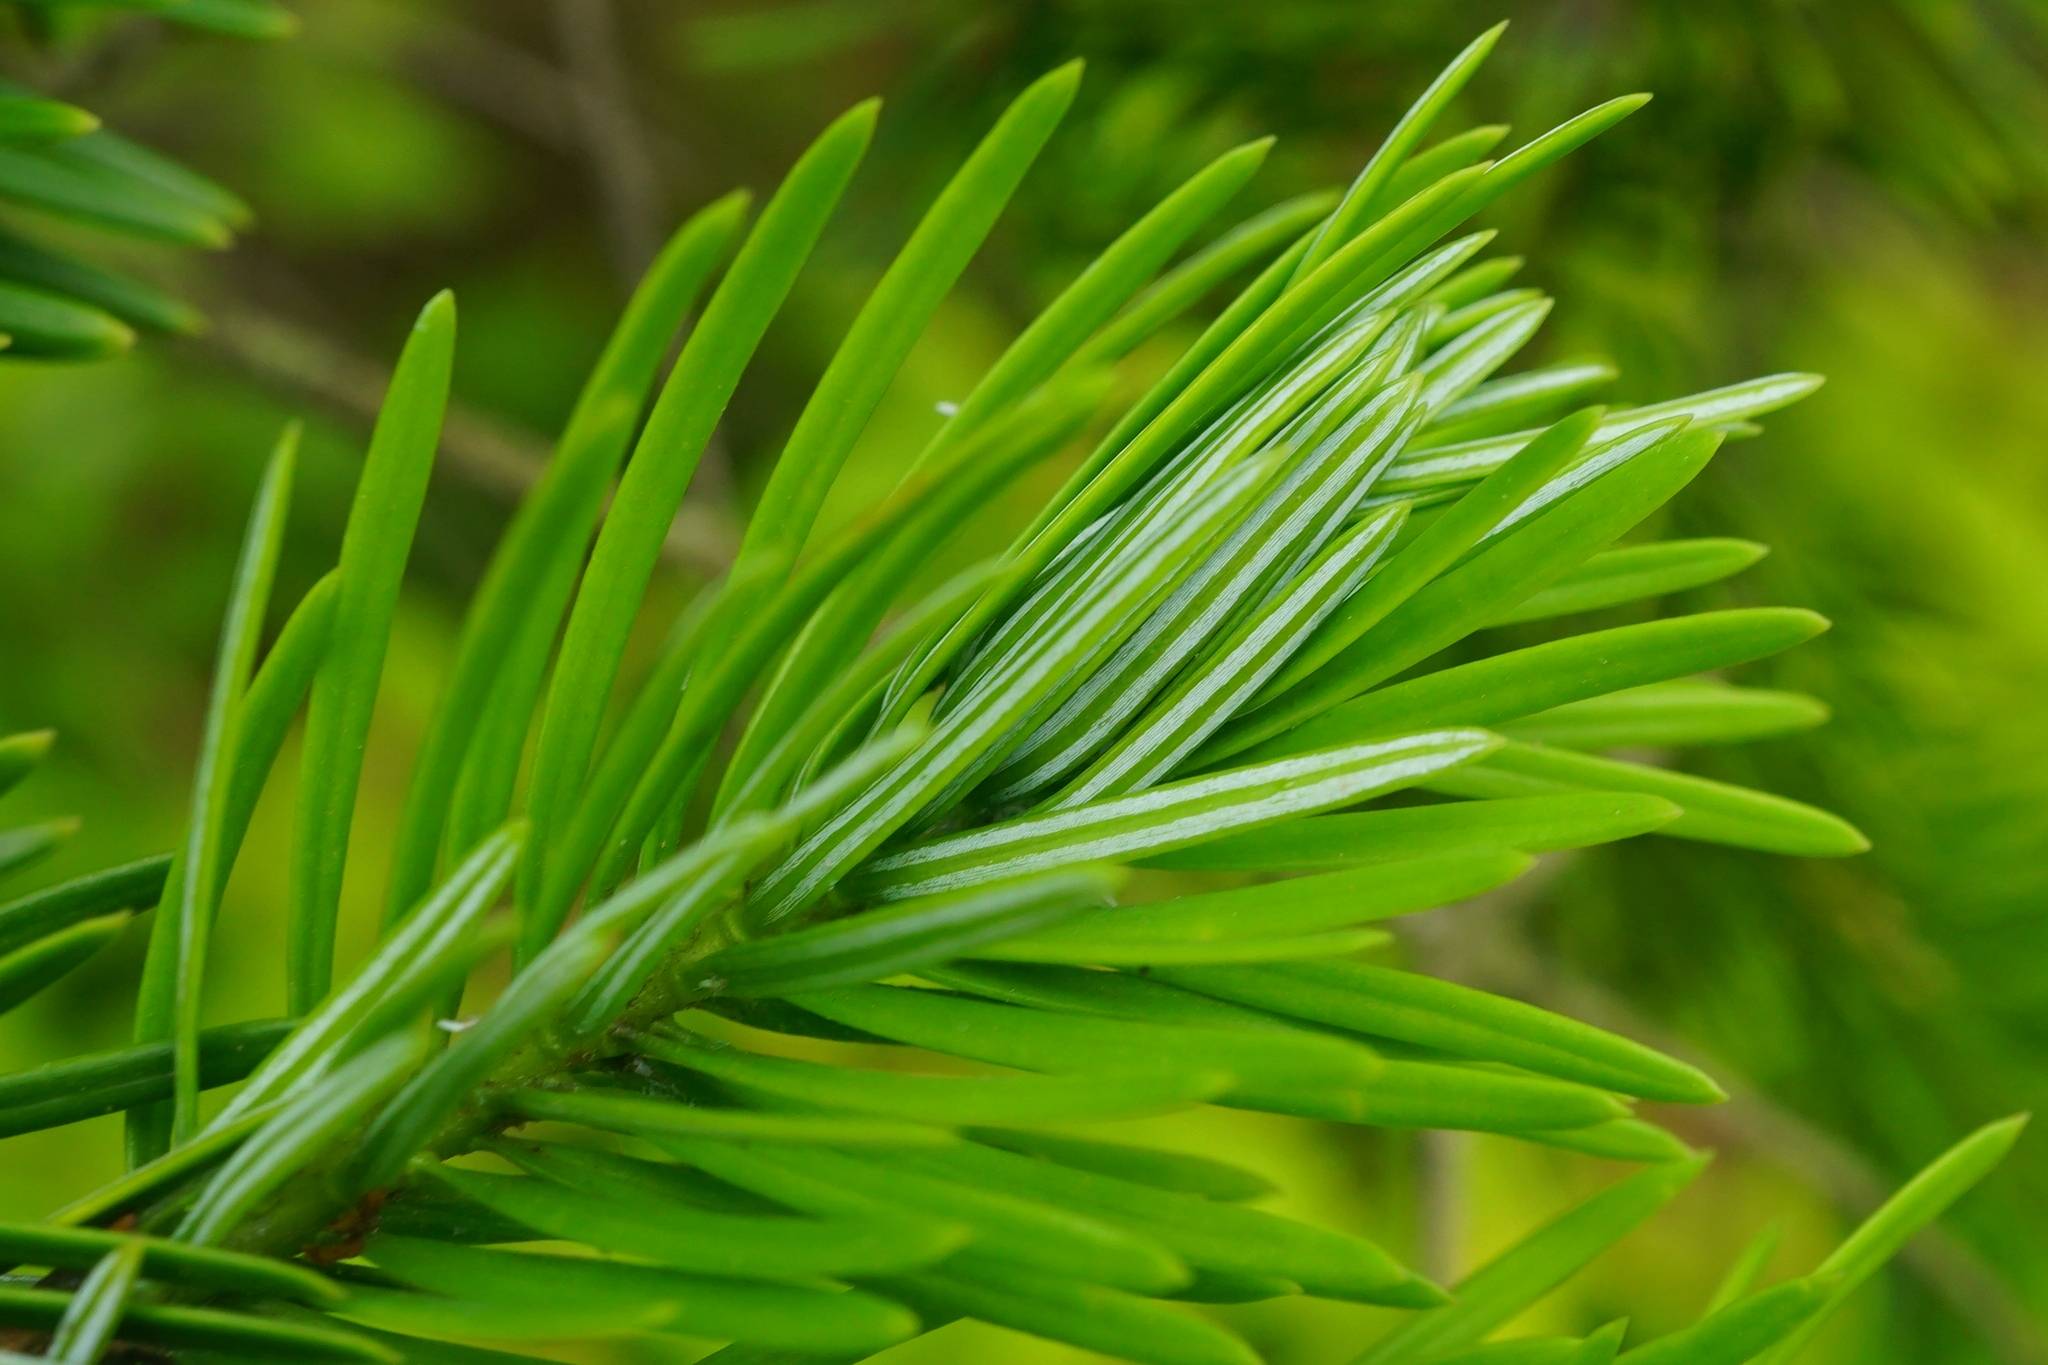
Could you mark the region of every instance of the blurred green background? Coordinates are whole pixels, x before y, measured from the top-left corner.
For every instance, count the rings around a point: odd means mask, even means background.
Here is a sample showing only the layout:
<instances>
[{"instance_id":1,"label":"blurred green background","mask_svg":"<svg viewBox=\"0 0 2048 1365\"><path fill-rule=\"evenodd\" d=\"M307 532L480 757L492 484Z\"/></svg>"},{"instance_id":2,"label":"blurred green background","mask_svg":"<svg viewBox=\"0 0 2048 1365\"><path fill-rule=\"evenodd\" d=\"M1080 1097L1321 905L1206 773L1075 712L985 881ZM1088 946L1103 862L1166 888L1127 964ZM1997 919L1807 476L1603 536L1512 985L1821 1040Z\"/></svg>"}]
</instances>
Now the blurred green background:
<instances>
[{"instance_id":1,"label":"blurred green background","mask_svg":"<svg viewBox=\"0 0 2048 1365\"><path fill-rule=\"evenodd\" d=\"M1510 898L1429 916L1414 950L1452 978L1512 991L1708 1060L1738 1098L1679 1130L1723 1159L1668 1213L1558 1295L1530 1327L1582 1331L1621 1314L1654 1331L1695 1314L1723 1268L1764 1224L1783 1223L1782 1268L1807 1266L1872 1199L1977 1122L2048 1100L2048 279L2048 6L2033 0L1771 0L1373 5L1350 0L825 0L745 5L656 0L305 0L301 33L274 44L211 38L95 11L52 32L0 5L0 67L236 188L258 223L229 253L137 252L131 264L200 303L211 328L97 365L0 364L0 730L55 726L61 747L5 814L80 812L85 831L43 869L52 877L166 848L178 832L220 607L258 462L286 415L312 419L280 599L289 601L331 561L384 366L422 299L451 284L462 310L455 421L415 554L366 772L350 895L365 906L463 600L637 268L681 214L737 183L765 189L823 121L870 92L889 101L871 159L740 393L673 540L667 601L718 560L810 382L928 197L1012 92L1072 54L1091 64L1081 102L903 376L839 489L847 506L1096 247L1212 154L1268 130L1283 139L1241 209L1345 180L1443 59L1502 14L1515 26L1443 127L1504 120L1526 135L1610 93L1650 88L1658 100L1491 218L1560 307L1526 361L1603 354L1622 367L1616 398L1656 397L1782 368L1825 372L1829 386L1720 461L1671 514L1688 533L1751 536L1775 547L1757 569L1687 605L1785 601L1831 615L1833 633L1744 677L1825 697L1836 720L1817 734L1682 761L1831 806L1872 834L1872 854L1823 866L1655 841L1549 867ZM1217 1148L1278 1175L1298 1208L1384 1236L1452 1275L1619 1173L1593 1160L1486 1138L1416 1144L1235 1115L1154 1129L1161 1142ZM1829 1330L1816 1361L2048 1361L2048 1141L2037 1138ZM215 1008L223 1020L278 1012L284 810L265 806L230 893ZM140 930L0 1027L0 1070L125 1041ZM0 1216L40 1214L116 1162L118 1128L106 1121L0 1144ZM1277 1362L1341 1360L1376 1328L1361 1309L1295 1300L1230 1315ZM890 1360L1032 1362L1082 1358L1001 1333L951 1330ZM689 1360L673 1343L631 1358Z\"/></svg>"}]
</instances>

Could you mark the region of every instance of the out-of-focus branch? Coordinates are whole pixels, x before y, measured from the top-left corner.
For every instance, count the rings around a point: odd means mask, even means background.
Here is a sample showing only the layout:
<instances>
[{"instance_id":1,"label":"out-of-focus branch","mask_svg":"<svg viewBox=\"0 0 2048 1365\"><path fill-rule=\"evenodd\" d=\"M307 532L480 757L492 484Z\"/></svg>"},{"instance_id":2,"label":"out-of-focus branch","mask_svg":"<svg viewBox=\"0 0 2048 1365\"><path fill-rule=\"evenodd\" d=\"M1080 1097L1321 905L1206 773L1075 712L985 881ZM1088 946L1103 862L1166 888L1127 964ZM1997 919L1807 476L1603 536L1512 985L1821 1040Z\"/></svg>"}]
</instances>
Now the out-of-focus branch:
<instances>
[{"instance_id":1,"label":"out-of-focus branch","mask_svg":"<svg viewBox=\"0 0 2048 1365\"><path fill-rule=\"evenodd\" d=\"M1642 1014L1622 998L1533 947L1521 927L1529 908L1544 895L1575 855L1556 853L1515 883L1448 913L1416 920L1430 952L1455 939L1454 962L1430 969L1465 984L1510 995L1620 1034L1702 1067L1730 1093L1727 1103L1663 1116L1690 1141L1788 1171L1852 1215L1861 1216L1881 1205L1893 1184L1848 1144L1741 1082L1739 1069L1720 1063ZM1900 1263L1974 1327L2001 1360L2018 1365L2048 1360L2048 1341L2002 1280L1973 1248L1937 1226L1924 1231L1901 1251Z\"/></svg>"},{"instance_id":2,"label":"out-of-focus branch","mask_svg":"<svg viewBox=\"0 0 2048 1365\"><path fill-rule=\"evenodd\" d=\"M557 65L490 31L424 8L382 1L393 22L403 25L405 54L422 84L453 105L465 107L549 152L590 158L605 207L611 257L629 285L653 257L664 228L657 190L659 166L690 165L695 159L681 138L641 117L633 105L611 0L561 0L554 8L567 67ZM516 494L535 476L519 473L509 456L518 455L531 467L540 443L508 434L486 421L451 411L448 453L487 485ZM708 517L685 506L669 538L668 558L695 568L722 571L738 543L727 518ZM368 66L388 77L390 53L357 38L351 26L310 23L301 40L340 60ZM715 434L700 459L694 489L714 504L729 501L734 483L729 452ZM249 355L223 327L223 350L258 374L280 368L271 355ZM362 391L382 392L363 370L344 394L328 395L337 405L360 412ZM244 332L271 333L283 325L316 350L321 340L259 311ZM337 386L294 365L285 380L317 396Z\"/></svg>"},{"instance_id":3,"label":"out-of-focus branch","mask_svg":"<svg viewBox=\"0 0 2048 1365\"><path fill-rule=\"evenodd\" d=\"M1471 1134L1459 1131L1428 1129L1415 1135L1415 1266L1421 1273L1440 1284L1454 1283L1472 1268L1465 1261L1466 1230L1471 1214L1468 1198L1472 1155Z\"/></svg>"},{"instance_id":4,"label":"out-of-focus branch","mask_svg":"<svg viewBox=\"0 0 2048 1365\"><path fill-rule=\"evenodd\" d=\"M1464 1262L1471 1211L1469 1197L1473 1150L1470 1133L1426 1128L1415 1135L1413 1149L1415 1268L1439 1284L1453 1284L1472 1268ZM1406 937L1412 966L1433 976L1454 978L1460 975L1460 945L1472 928L1470 919L1460 912L1458 933L1438 932L1451 916L1425 917L1413 922ZM1531 869L1532 877L1544 869Z\"/></svg>"},{"instance_id":5,"label":"out-of-focus branch","mask_svg":"<svg viewBox=\"0 0 2048 1365\"><path fill-rule=\"evenodd\" d=\"M366 428L375 417L391 377L388 369L284 318L243 305L222 302L210 307L213 323L204 342L215 355L269 387L296 399L310 398L335 413ZM451 404L444 427L442 449L447 461L476 484L511 501L535 484L549 457L545 442L458 404ZM665 541L664 554L673 564L706 574L721 572L729 563L738 543L727 520L714 512L687 504L680 510Z\"/></svg>"},{"instance_id":6,"label":"out-of-focus branch","mask_svg":"<svg viewBox=\"0 0 2048 1365\"><path fill-rule=\"evenodd\" d=\"M104 97L120 83L120 78L152 57L164 42L166 26L162 21L145 19L109 25L80 46L55 45L42 51L37 85L51 97L81 99L89 95L96 106L104 105Z\"/></svg>"},{"instance_id":7,"label":"out-of-focus branch","mask_svg":"<svg viewBox=\"0 0 2048 1365\"><path fill-rule=\"evenodd\" d=\"M618 100L618 96L580 90L581 73L566 70L492 33L420 5L390 3L381 7L407 27L409 57L420 78L442 97L549 149L570 154L580 149L584 135L578 107L587 99ZM311 23L300 40L389 76L389 53L359 42L348 26ZM689 149L673 133L643 126L639 135L648 151L672 162L689 160Z\"/></svg>"},{"instance_id":8,"label":"out-of-focus branch","mask_svg":"<svg viewBox=\"0 0 2048 1365\"><path fill-rule=\"evenodd\" d=\"M570 107L603 209L609 252L620 281L629 287L639 279L659 249L663 228L658 175L647 122L634 111L629 68L621 52L616 11L611 0L554 0L552 7L567 70L555 79ZM727 448L714 438L699 462L695 485L714 500L729 500L735 482ZM671 141L665 159L671 170L684 153ZM533 83L546 79L531 69L524 76Z\"/></svg>"},{"instance_id":9,"label":"out-of-focus branch","mask_svg":"<svg viewBox=\"0 0 2048 1365\"><path fill-rule=\"evenodd\" d=\"M616 18L611 0L554 0L552 9L570 80L569 94L604 209L614 263L623 280L636 280L652 257L657 244L658 214L654 168L640 123L629 106L629 74L620 54Z\"/></svg>"}]
</instances>

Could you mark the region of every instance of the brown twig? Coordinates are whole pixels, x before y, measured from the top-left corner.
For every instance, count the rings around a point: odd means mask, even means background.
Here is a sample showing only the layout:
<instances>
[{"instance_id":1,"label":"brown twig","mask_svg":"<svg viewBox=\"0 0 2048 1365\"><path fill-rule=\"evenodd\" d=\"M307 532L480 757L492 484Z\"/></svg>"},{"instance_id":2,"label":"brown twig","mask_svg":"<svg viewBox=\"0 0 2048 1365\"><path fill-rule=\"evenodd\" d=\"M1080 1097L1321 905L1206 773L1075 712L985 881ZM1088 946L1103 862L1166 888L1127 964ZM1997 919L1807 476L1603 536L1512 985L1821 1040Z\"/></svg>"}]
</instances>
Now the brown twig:
<instances>
[{"instance_id":1,"label":"brown twig","mask_svg":"<svg viewBox=\"0 0 2048 1365\"><path fill-rule=\"evenodd\" d=\"M366 427L374 419L391 377L388 369L278 315L240 304L218 302L210 309L214 322L203 342L213 354L265 384L296 399L309 397L341 416ZM511 501L537 482L549 458L546 443L459 404L450 404L441 447L450 464L481 487ZM738 544L727 519L712 511L687 504L679 511L665 542L664 554L673 564L709 575L724 571Z\"/></svg>"},{"instance_id":2,"label":"brown twig","mask_svg":"<svg viewBox=\"0 0 2048 1365\"><path fill-rule=\"evenodd\" d=\"M1797 1177L1854 1217L1874 1211L1889 1194L1892 1182L1845 1142L1740 1081L1740 1072L1651 1020L1619 996L1536 949L1522 930L1527 914L1576 857L1556 853L1519 880L1446 915L1415 920L1430 953L1454 939L1456 961L1441 973L1468 985L1513 996L1628 1037L1704 1069L1730 1093L1724 1105L1688 1110L1678 1127L1693 1142L1777 1167ZM1936 1226L1923 1232L1900 1251L1901 1264L1980 1332L1984 1341L2007 1365L2034 1365L2048 1358L2048 1339L1977 1250Z\"/></svg>"},{"instance_id":3,"label":"brown twig","mask_svg":"<svg viewBox=\"0 0 2048 1365\"><path fill-rule=\"evenodd\" d=\"M570 80L569 95L604 209L612 256L620 277L628 282L638 278L651 259L658 243L659 215L654 165L640 123L631 111L629 74L620 54L616 19L610 0L554 0L552 9Z\"/></svg>"},{"instance_id":4,"label":"brown twig","mask_svg":"<svg viewBox=\"0 0 2048 1365\"><path fill-rule=\"evenodd\" d=\"M580 77L494 34L418 5L385 4L382 8L408 25L409 55L421 78L439 95L541 146L566 154L580 151L584 135L578 106L590 97L580 89ZM348 27L309 24L302 40L336 56L367 65L388 77L388 53L357 43ZM690 162L689 149L673 133L641 126L640 136L648 150L664 161ZM598 91L595 98L612 98Z\"/></svg>"}]
</instances>

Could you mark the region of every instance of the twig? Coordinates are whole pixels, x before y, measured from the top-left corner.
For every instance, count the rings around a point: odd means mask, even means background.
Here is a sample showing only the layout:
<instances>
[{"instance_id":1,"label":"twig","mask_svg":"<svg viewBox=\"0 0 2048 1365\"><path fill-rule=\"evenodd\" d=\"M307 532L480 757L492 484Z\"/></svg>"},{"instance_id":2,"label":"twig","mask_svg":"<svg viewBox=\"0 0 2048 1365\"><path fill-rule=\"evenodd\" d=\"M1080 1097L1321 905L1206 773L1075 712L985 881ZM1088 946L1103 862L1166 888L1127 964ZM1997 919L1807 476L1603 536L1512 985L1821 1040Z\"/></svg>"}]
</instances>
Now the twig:
<instances>
[{"instance_id":1,"label":"twig","mask_svg":"<svg viewBox=\"0 0 2048 1365\"><path fill-rule=\"evenodd\" d=\"M1723 1105L1686 1111L1681 1126L1689 1139L1785 1170L1815 1188L1840 1207L1859 1216L1876 1208L1887 1196L1891 1183L1848 1144L1740 1082L1738 1069L1721 1064L1652 1021L1615 994L1537 951L1514 923L1570 861L1570 855L1558 855L1492 898L1494 914L1480 932L1463 922L1459 939L1468 948L1460 965L1464 984L1506 993L1624 1035L1699 1066L1720 1080L1731 1096ZM1900 1262L1978 1331L1997 1356L2011 1365L2033 1365L2048 1358L2048 1341L1997 1274L1971 1246L1936 1226L1921 1233L1901 1251Z\"/></svg>"},{"instance_id":2,"label":"twig","mask_svg":"<svg viewBox=\"0 0 2048 1365\"><path fill-rule=\"evenodd\" d=\"M1441 1285L1453 1283L1465 1273L1466 1228L1470 1213L1468 1194L1472 1157L1471 1135L1455 1130L1425 1129L1415 1135L1413 1146L1415 1262L1418 1270ZM1406 936L1413 968L1434 976L1452 978L1461 975L1462 948L1468 939L1486 931L1477 919L1498 917L1503 908L1470 903L1457 912L1457 932L1447 932L1452 916L1422 917L1410 923ZM1544 870L1536 868L1523 881L1532 880Z\"/></svg>"},{"instance_id":3,"label":"twig","mask_svg":"<svg viewBox=\"0 0 2048 1365\"><path fill-rule=\"evenodd\" d=\"M283 317L241 304L217 303L210 310L214 322L203 342L213 353L267 385L295 398L308 397L365 428L375 417L391 377L387 368L341 347ZM450 463L480 487L511 501L536 483L549 458L544 442L458 404L451 404L443 432L443 450ZM738 544L726 518L706 509L686 504L678 513L665 542L664 555L676 565L707 574L724 571Z\"/></svg>"},{"instance_id":4,"label":"twig","mask_svg":"<svg viewBox=\"0 0 2048 1365\"><path fill-rule=\"evenodd\" d=\"M408 23L415 62L440 95L550 150L569 154L579 150L583 135L577 108L584 98L578 77L496 35L417 5L385 4L382 8ZM348 27L310 24L303 40L389 75L387 54L354 42ZM690 162L690 150L671 133L643 128L641 135L647 148L665 161Z\"/></svg>"},{"instance_id":5,"label":"twig","mask_svg":"<svg viewBox=\"0 0 2048 1365\"><path fill-rule=\"evenodd\" d=\"M1849 1145L1741 1082L1739 1069L1723 1064L1644 1016L1628 1002L1534 947L1525 928L1530 913L1580 855L1567 852L1550 854L1523 877L1450 911L1412 920L1404 931L1417 957L1434 974L1514 996L1623 1035L1701 1067L1720 1081L1731 1097L1723 1105L1687 1110L1681 1126L1699 1143L1780 1167L1818 1190L1839 1207L1860 1216L1882 1204L1892 1183ZM1998 1357L2012 1365L2035 1365L2048 1358L2048 1340L1997 1274L1974 1249L1941 1228L1928 1228L1901 1251L1901 1264L1979 1330ZM1674 758L1667 750L1629 752L1632 760L1664 767ZM1422 1246L1439 1235L1424 1224ZM1425 1189L1422 1206L1433 1207Z\"/></svg>"},{"instance_id":6,"label":"twig","mask_svg":"<svg viewBox=\"0 0 2048 1365\"><path fill-rule=\"evenodd\" d=\"M1470 1214L1468 1193L1471 1157L1470 1134L1461 1131L1429 1129L1416 1134L1414 1151L1416 1212L1415 1263L1421 1273L1440 1284L1453 1283L1465 1274L1465 1231Z\"/></svg>"},{"instance_id":7,"label":"twig","mask_svg":"<svg viewBox=\"0 0 2048 1365\"><path fill-rule=\"evenodd\" d=\"M610 0L554 0L552 8L570 79L569 94L603 205L614 263L623 281L636 280L650 261L657 244L657 206L654 168L639 121L631 112L628 73L620 55L616 20Z\"/></svg>"}]
</instances>

